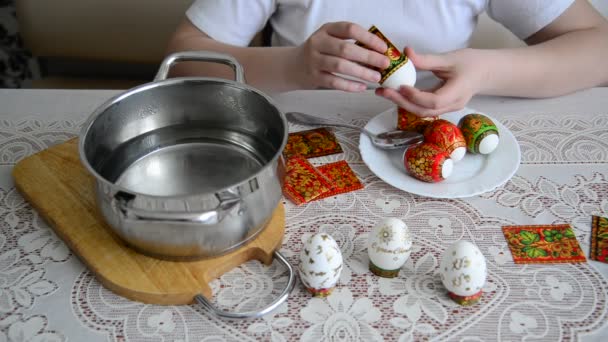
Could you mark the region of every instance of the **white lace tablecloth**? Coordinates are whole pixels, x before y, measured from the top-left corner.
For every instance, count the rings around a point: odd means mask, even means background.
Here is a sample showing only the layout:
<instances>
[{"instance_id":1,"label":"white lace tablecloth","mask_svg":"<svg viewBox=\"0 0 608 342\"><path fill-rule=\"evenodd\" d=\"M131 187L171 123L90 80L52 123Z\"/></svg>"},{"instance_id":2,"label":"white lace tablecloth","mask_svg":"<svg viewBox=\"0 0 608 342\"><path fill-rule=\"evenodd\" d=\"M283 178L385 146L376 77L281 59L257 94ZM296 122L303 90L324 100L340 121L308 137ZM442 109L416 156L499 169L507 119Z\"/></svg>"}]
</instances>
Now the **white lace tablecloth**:
<instances>
[{"instance_id":1,"label":"white lace tablecloth","mask_svg":"<svg viewBox=\"0 0 608 342\"><path fill-rule=\"evenodd\" d=\"M583 250L589 252L591 214L608 216L608 88L598 88L559 98L543 100L476 97L468 106L493 115L514 133L522 149L522 163L512 181L492 192L464 200L439 200L414 196L386 185L367 169L358 152L358 134L344 129L335 130L346 153L313 160L317 164L346 159L365 185L365 189L299 207L287 203L286 235L282 251L295 265L303 237L320 230L330 233L340 245L346 263L336 290L326 299L311 298L298 283L285 306L262 319L236 322L215 319L198 306L159 306L142 304L119 297L103 287L15 190L10 174L13 165L24 157L75 136L91 110L117 92L103 91L0 90L0 341L295 341L376 341L445 340L464 341L569 340L608 341L608 266L594 261L578 264L514 265L501 229L501 225L570 223ZM478 245L488 261L488 280L481 303L471 307L459 307L449 300L435 272L442 252L450 243L464 238ZM217 306L235 309L248 309L268 303L286 281L285 269L274 264L270 268L251 261L212 282ZM377 278L368 271L365 244L371 226L384 216L401 217L413 232L415 250L397 279ZM348 94L331 91L285 93L276 97L281 108L323 115L359 125L392 105L372 94Z\"/></svg>"}]
</instances>

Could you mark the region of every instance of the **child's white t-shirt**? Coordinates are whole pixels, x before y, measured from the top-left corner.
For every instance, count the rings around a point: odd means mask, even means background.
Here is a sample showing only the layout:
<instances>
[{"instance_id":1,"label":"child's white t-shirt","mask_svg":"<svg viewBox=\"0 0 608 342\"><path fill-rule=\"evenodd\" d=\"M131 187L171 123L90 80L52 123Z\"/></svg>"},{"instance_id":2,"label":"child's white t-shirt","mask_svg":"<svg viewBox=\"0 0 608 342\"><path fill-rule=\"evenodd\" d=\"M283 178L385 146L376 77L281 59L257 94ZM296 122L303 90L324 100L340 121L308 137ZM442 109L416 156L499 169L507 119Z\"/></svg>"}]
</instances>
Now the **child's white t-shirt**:
<instances>
[{"instance_id":1,"label":"child's white t-shirt","mask_svg":"<svg viewBox=\"0 0 608 342\"><path fill-rule=\"evenodd\" d=\"M352 0L196 0L186 12L187 17L198 28L214 39L232 45L247 46L257 32L261 31L268 20L273 28L272 46L294 46L302 43L324 23L340 21L354 22L366 28L376 25L393 44L402 49L407 45L422 53L442 53L467 47L476 25L478 15L486 10L490 17L502 24L520 38L525 39L552 22L572 4L575 0L390 0L374 1Z\"/></svg>"},{"instance_id":2,"label":"child's white t-shirt","mask_svg":"<svg viewBox=\"0 0 608 342\"><path fill-rule=\"evenodd\" d=\"M501 23L521 39L525 39L553 21L571 5L574 0L394 0L371 1L350 0L196 0L187 11L186 15L194 25L214 39L237 46L247 46L255 34L260 31L269 19L274 31L272 43L277 46L291 46L301 44L325 22L348 21L359 24L365 28L375 25L399 48L410 46L422 52L439 53L466 47L477 23L477 16L485 11L495 20Z\"/></svg>"}]
</instances>

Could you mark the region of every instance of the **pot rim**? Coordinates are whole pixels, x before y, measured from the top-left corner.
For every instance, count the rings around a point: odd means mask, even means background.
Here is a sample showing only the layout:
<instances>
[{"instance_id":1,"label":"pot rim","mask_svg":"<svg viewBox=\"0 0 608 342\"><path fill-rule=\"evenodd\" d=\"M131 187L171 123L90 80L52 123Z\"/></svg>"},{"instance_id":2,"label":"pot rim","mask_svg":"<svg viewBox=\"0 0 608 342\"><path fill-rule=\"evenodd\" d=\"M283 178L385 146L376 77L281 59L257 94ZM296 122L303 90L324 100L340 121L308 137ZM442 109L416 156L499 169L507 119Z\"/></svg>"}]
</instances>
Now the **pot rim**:
<instances>
[{"instance_id":1,"label":"pot rim","mask_svg":"<svg viewBox=\"0 0 608 342\"><path fill-rule=\"evenodd\" d=\"M216 190L212 193L220 193L238 186L255 178L262 173L271 165L281 158L288 139L289 129L285 115L272 98L259 90L244 83L226 79L213 77L177 77L158 81L152 81L132 88L112 97L97 107L89 116L83 125L78 138L79 139L78 146L79 158L84 167L94 176L97 181L113 188L118 192L120 191L138 196L144 196L148 198L159 199L181 199L202 194L211 194L211 192L207 193L194 193L183 195L173 195L167 196L153 195L134 191L118 185L109 181L98 173L90 164L84 150L86 137L96 119L111 106L133 95L153 88L172 85L189 81L200 82L212 82L221 83L251 91L262 97L271 105L276 108L284 127L284 135L280 147L277 152L259 171L245 179L233 184Z\"/></svg>"}]
</instances>

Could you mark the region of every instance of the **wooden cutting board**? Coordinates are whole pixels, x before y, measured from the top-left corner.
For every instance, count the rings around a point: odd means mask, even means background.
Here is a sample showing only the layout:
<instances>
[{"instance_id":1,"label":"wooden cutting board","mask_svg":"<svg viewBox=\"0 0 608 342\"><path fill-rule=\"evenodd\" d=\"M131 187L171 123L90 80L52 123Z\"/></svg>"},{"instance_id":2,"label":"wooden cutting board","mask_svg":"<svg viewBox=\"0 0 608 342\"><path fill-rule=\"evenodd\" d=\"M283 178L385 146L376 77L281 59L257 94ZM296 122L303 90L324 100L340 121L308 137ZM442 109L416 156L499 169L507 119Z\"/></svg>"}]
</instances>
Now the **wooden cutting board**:
<instances>
[{"instance_id":1,"label":"wooden cutting board","mask_svg":"<svg viewBox=\"0 0 608 342\"><path fill-rule=\"evenodd\" d=\"M13 175L17 188L21 193L71 249L88 267L105 287L124 297L141 302L165 305L178 305L192 303L195 295L202 294L209 299L212 295L209 282L235 267L247 261L256 259L266 264L271 264L273 251L279 248L282 242L285 225L283 203L279 204L268 225L256 238L237 250L219 257L198 261L178 262L161 260L137 253L114 234L106 224L96 206L94 186L95 180L80 163L78 153L78 142L76 138L49 148L22 160L13 168Z\"/></svg>"}]
</instances>

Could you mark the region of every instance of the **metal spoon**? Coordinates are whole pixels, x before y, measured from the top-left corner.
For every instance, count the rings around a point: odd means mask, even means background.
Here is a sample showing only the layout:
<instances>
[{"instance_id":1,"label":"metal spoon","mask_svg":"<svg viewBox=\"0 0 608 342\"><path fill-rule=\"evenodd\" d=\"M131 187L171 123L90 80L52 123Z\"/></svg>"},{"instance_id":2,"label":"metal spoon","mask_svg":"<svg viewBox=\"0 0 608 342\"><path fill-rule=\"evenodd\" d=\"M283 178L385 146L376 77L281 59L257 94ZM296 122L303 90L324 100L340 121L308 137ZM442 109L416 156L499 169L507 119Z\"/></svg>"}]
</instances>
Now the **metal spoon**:
<instances>
[{"instance_id":1,"label":"metal spoon","mask_svg":"<svg viewBox=\"0 0 608 342\"><path fill-rule=\"evenodd\" d=\"M322 125L348 128L357 130L368 136L373 144L377 147L383 149L393 149L405 147L416 144L421 143L424 139L422 134L415 132L398 130L385 132L379 134L375 134L364 128L353 125L336 122L312 115L299 112L288 112L285 114L288 121L295 123L306 125Z\"/></svg>"}]
</instances>

